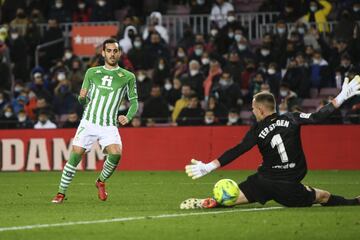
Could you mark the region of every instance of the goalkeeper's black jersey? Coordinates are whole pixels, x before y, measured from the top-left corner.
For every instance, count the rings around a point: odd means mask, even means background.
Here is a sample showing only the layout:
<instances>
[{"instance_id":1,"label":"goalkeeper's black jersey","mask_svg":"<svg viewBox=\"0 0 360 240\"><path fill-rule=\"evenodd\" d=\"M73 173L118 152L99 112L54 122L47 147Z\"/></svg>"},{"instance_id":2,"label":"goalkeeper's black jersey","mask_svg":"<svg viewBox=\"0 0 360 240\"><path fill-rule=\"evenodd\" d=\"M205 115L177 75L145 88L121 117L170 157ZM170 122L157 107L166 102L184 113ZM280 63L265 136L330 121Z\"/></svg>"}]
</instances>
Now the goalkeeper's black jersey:
<instances>
[{"instance_id":1,"label":"goalkeeper's black jersey","mask_svg":"<svg viewBox=\"0 0 360 240\"><path fill-rule=\"evenodd\" d=\"M222 156L218 158L222 166L226 165L257 144L264 160L258 169L259 174L266 178L274 180L293 181L301 181L304 177L307 171L307 167L304 153L302 148L300 132L301 125L306 124L310 124L320 122L331 114L335 109L332 102L314 113L301 113L297 112L291 113L287 113L283 115L274 114L269 116L252 126L243 139L241 143L225 152Z\"/></svg>"}]
</instances>

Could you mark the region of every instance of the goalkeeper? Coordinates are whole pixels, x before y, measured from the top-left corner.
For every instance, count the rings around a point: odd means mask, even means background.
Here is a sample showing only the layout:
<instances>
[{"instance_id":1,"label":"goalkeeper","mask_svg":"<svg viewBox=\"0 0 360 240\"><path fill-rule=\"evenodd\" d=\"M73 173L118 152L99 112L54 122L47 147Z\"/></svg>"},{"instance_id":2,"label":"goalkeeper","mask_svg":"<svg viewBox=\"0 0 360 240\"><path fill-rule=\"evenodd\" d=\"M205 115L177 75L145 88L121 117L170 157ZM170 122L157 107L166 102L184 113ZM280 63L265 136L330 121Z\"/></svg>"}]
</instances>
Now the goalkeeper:
<instances>
[{"instance_id":1,"label":"goalkeeper","mask_svg":"<svg viewBox=\"0 0 360 240\"><path fill-rule=\"evenodd\" d=\"M323 107L316 112L312 113L305 113L295 112L278 115L276 112L276 105L274 97L270 92L261 92L255 95L252 103L253 113L256 117L257 123L252 126L243 139L238 145L228 150L218 158L208 163L204 163L195 159L191 160L191 164L186 166L186 172L192 179L197 179L219 168L228 164L253 147L257 145L261 153L263 160L256 173L250 176L243 182L239 183L240 194L235 204L244 204L257 202L263 204L270 200L273 200L287 207L309 207L316 203L326 206L360 205L360 197L349 199L331 193L325 190L303 185L301 182L307 173L307 168L306 161L301 142L300 131L301 126L307 124L314 124L322 121L328 117L347 100L356 95L360 95L360 78L357 74L350 82L348 78L345 78L340 94L328 104ZM202 199L196 199L192 198L184 201L180 207L184 209L197 208L210 208L215 207L219 204L212 198Z\"/></svg>"}]
</instances>

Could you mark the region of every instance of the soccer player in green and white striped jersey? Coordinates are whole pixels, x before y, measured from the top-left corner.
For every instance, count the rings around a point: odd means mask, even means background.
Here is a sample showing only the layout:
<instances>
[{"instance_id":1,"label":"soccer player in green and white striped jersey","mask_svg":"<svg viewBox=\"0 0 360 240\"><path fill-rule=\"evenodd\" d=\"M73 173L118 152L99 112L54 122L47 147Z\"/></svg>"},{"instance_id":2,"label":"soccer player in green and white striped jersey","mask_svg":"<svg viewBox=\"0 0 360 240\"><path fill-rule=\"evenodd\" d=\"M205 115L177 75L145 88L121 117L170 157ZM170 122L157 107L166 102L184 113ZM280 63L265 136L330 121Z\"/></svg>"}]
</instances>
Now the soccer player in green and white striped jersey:
<instances>
[{"instance_id":1,"label":"soccer player in green and white striped jersey","mask_svg":"<svg viewBox=\"0 0 360 240\"><path fill-rule=\"evenodd\" d=\"M94 142L98 141L102 149L108 155L96 183L99 198L104 202L107 198L107 193L105 190L105 182L112 174L115 170L120 160L122 152L122 145L117 126L117 121L122 125L126 125L133 117L137 111L138 105L135 75L127 70L119 67L118 63L121 53L117 40L113 39L104 40L102 54L105 61L105 65L91 68L87 70L78 100L84 107L84 111L83 116L72 143L72 151L69 159L65 166L62 174L58 193L51 202L56 203L62 203L64 199L66 191L72 180L75 174L76 168L85 152L89 151ZM126 94L131 104L126 116L123 115L117 116L120 103Z\"/></svg>"}]
</instances>

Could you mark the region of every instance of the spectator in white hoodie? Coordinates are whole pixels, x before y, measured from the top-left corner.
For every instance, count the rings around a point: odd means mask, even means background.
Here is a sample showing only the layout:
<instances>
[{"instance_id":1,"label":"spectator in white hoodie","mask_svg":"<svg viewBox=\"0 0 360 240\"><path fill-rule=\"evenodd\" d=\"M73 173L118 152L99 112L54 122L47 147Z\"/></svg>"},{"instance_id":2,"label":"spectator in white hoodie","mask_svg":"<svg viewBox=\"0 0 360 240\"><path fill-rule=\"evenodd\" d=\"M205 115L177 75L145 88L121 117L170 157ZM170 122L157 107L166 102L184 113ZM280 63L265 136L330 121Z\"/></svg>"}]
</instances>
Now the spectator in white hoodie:
<instances>
[{"instance_id":1,"label":"spectator in white hoodie","mask_svg":"<svg viewBox=\"0 0 360 240\"><path fill-rule=\"evenodd\" d=\"M155 31L159 33L162 39L168 44L169 42L169 36L167 30L162 24L162 16L160 12L155 12L157 11L153 12L152 12L150 16L150 22L148 26L144 29L143 34L143 40L146 41L146 40L149 36L151 32Z\"/></svg>"}]
</instances>

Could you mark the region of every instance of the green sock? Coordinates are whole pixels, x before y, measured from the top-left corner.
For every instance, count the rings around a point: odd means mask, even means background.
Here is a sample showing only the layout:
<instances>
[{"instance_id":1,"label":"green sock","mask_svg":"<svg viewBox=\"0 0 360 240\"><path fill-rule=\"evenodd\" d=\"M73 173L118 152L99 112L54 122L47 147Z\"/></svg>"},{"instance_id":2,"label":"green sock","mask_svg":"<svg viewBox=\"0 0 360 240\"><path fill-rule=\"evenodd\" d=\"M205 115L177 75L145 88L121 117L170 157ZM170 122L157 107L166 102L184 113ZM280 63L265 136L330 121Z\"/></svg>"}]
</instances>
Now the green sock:
<instances>
[{"instance_id":1,"label":"green sock","mask_svg":"<svg viewBox=\"0 0 360 240\"><path fill-rule=\"evenodd\" d=\"M78 153L71 152L70 158L64 167L62 174L58 192L64 194L69 186L75 174L77 165L78 165L81 160L82 156L81 154L76 154Z\"/></svg>"},{"instance_id":2,"label":"green sock","mask_svg":"<svg viewBox=\"0 0 360 240\"><path fill-rule=\"evenodd\" d=\"M120 160L121 156L122 155L116 154L109 154L107 157L105 163L104 161L103 169L98 179L103 182L104 182L112 175L116 168Z\"/></svg>"}]
</instances>

